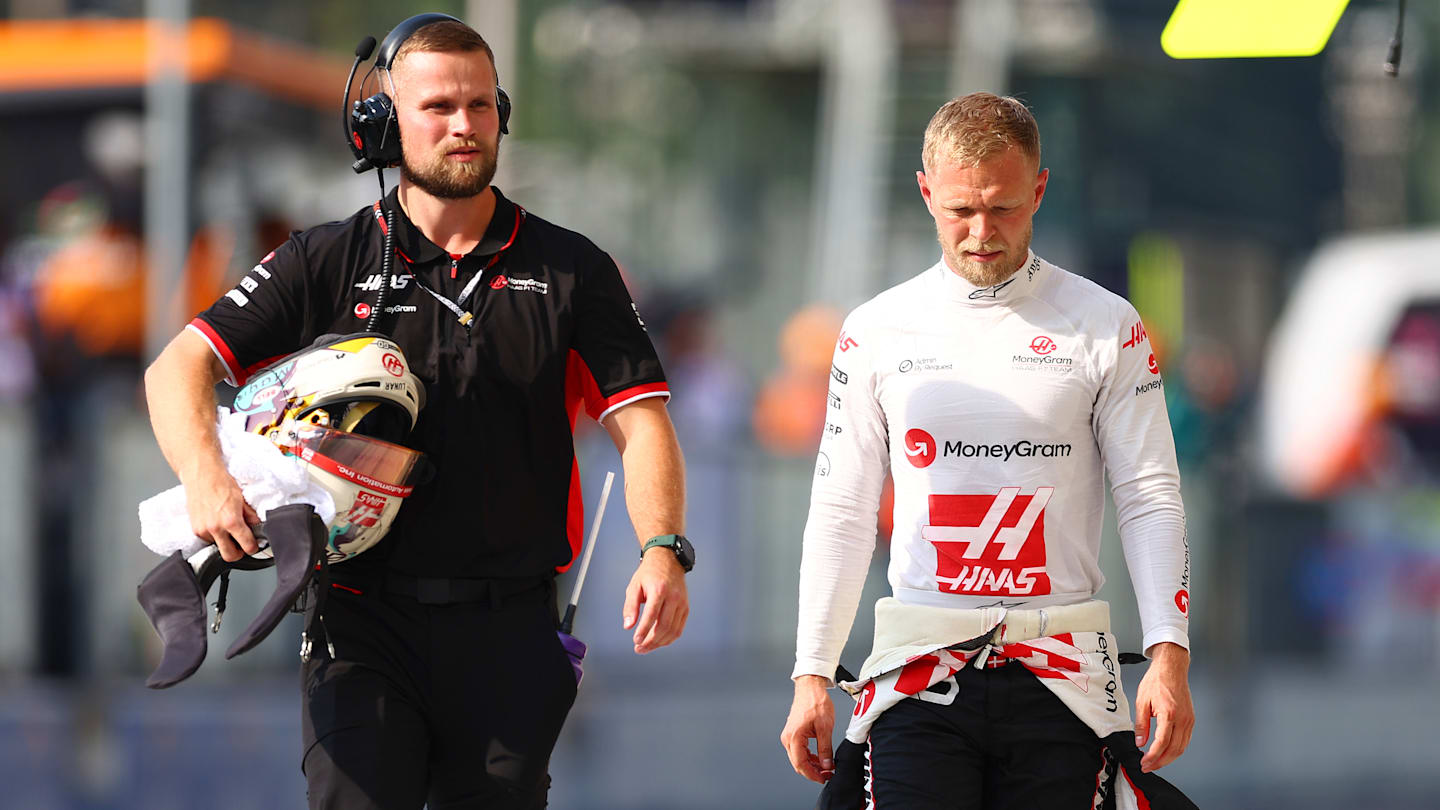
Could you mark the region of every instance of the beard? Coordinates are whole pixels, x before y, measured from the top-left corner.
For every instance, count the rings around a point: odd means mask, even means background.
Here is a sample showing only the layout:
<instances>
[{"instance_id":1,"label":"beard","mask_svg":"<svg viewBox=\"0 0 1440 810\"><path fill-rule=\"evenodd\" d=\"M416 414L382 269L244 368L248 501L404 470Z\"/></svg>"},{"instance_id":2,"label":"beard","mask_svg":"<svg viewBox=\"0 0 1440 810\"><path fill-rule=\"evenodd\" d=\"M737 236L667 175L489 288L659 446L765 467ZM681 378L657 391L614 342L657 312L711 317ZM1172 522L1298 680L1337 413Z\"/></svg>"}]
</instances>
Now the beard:
<instances>
[{"instance_id":1,"label":"beard","mask_svg":"<svg viewBox=\"0 0 1440 810\"><path fill-rule=\"evenodd\" d=\"M420 161L411 161L410 150L402 150L401 171L403 177L418 188L434 197L442 199L461 199L477 196L489 186L496 172L498 144L493 149L480 142L461 142L446 145L436 149L431 155ZM467 162L450 161L447 157L447 152L457 148L474 148L479 150L477 159Z\"/></svg>"},{"instance_id":2,"label":"beard","mask_svg":"<svg viewBox=\"0 0 1440 810\"><path fill-rule=\"evenodd\" d=\"M1028 222L1016 245L1008 245L996 239L983 243L968 241L953 245L947 244L942 234L936 233L940 242L944 259L951 269L974 286L982 288L993 286L1002 282L1014 274L1026 260L1033 233L1033 224ZM977 262L965 257L967 252L985 252L1004 251L1004 255L991 262Z\"/></svg>"}]
</instances>

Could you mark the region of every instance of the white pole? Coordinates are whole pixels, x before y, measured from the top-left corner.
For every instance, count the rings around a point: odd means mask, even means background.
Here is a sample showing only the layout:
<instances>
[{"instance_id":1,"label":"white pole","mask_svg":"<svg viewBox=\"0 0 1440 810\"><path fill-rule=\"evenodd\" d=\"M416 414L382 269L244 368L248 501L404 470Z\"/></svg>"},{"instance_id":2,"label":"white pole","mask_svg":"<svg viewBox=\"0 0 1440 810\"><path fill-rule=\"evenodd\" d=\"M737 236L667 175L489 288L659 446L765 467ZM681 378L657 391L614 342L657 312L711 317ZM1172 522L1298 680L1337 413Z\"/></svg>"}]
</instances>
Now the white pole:
<instances>
[{"instance_id":1,"label":"white pole","mask_svg":"<svg viewBox=\"0 0 1440 810\"><path fill-rule=\"evenodd\" d=\"M595 516L592 523L584 553L570 600L560 624L560 631L566 634L571 633L576 610L588 569L596 544L596 539L614 479L614 471L608 471Z\"/></svg>"}]
</instances>

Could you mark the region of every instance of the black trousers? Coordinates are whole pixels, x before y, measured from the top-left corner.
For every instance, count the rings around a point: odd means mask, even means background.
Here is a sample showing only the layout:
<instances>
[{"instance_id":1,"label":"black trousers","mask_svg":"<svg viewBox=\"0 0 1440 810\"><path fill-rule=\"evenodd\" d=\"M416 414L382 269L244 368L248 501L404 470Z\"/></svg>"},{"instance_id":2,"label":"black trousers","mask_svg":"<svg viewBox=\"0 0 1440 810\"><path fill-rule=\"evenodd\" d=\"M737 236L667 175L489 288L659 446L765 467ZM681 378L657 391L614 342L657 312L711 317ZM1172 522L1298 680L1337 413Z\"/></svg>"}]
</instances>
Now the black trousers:
<instances>
[{"instance_id":1,"label":"black trousers","mask_svg":"<svg viewBox=\"0 0 1440 810\"><path fill-rule=\"evenodd\" d=\"M903 700L882 714L872 727L869 742L861 746L844 740L835 750L835 773L820 795L818 810L1014 810L1040 808L1099 808L1114 810L1117 779L1127 779L1155 810L1196 810L1186 796L1156 774L1142 774L1132 732L1126 731L1099 738L1029 671L1013 663L994 669L967 668L922 693L923 697Z\"/></svg>"},{"instance_id":2,"label":"black trousers","mask_svg":"<svg viewBox=\"0 0 1440 810\"><path fill-rule=\"evenodd\" d=\"M302 672L304 750L302 767L308 783L309 807L359 810L452 810L478 808L529 810L546 806L549 758L577 691L572 667L557 637L553 587L544 586L507 596L500 605L488 600L431 605L385 591L382 582L354 582L328 590L323 606L323 632ZM334 645L334 658L326 650L326 639Z\"/></svg>"}]
</instances>

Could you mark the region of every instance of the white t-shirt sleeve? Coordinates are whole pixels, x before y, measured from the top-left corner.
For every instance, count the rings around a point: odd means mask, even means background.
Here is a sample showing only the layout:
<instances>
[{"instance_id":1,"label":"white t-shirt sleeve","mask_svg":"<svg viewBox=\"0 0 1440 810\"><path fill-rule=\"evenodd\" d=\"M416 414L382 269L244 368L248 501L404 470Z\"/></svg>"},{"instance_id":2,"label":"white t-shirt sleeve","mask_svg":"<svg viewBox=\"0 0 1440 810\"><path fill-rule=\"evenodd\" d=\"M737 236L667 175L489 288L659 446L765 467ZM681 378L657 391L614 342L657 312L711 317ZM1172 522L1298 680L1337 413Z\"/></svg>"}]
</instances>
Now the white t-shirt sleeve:
<instances>
[{"instance_id":1,"label":"white t-shirt sleeve","mask_svg":"<svg viewBox=\"0 0 1440 810\"><path fill-rule=\"evenodd\" d=\"M1188 648L1189 559L1174 443L1164 399L1163 383L1148 337L1139 316L1127 301L1117 304L1115 335L1096 335L1103 376L1094 416L1095 433L1112 487L1119 532L1138 605L1143 632L1143 650L1161 642L1172 642Z\"/></svg>"},{"instance_id":2,"label":"white t-shirt sleeve","mask_svg":"<svg viewBox=\"0 0 1440 810\"><path fill-rule=\"evenodd\" d=\"M888 434L885 417L877 397L876 378L868 344L872 337L856 312L847 319L835 349L826 408L826 421L813 480L809 515L804 533L800 573L796 663L791 677L810 674L833 678L838 660L852 626L876 541L878 507L889 460Z\"/></svg>"}]
</instances>

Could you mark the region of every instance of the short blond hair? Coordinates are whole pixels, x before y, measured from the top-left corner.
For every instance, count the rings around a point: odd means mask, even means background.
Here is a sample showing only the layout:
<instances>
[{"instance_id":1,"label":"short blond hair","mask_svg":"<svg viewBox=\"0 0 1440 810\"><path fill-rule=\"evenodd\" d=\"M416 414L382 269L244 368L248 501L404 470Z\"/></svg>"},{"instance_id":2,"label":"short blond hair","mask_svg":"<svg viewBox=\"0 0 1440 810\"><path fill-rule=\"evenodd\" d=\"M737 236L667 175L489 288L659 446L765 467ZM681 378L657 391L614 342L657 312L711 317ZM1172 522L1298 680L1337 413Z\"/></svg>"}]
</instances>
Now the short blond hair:
<instances>
[{"instance_id":1,"label":"short blond hair","mask_svg":"<svg viewBox=\"0 0 1440 810\"><path fill-rule=\"evenodd\" d=\"M442 20L422 26L410 35L400 47L392 60L392 66L409 54L415 52L434 52L449 53L483 51L489 59L494 71L495 65L495 56L491 47L478 32L462 22L451 20ZM495 71L498 85L498 70Z\"/></svg>"},{"instance_id":2,"label":"short blond hair","mask_svg":"<svg viewBox=\"0 0 1440 810\"><path fill-rule=\"evenodd\" d=\"M1041 154L1040 137L1036 120L1024 103L1012 97L1004 97L985 92L976 92L950 100L936 112L926 128L921 159L926 171L933 171L942 160L962 166L973 166L1010 148L1017 148L1039 167Z\"/></svg>"}]
</instances>

